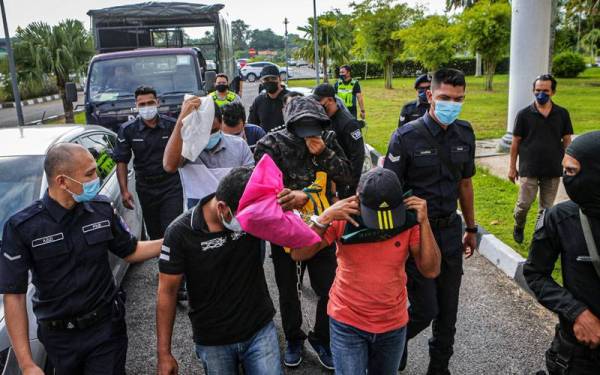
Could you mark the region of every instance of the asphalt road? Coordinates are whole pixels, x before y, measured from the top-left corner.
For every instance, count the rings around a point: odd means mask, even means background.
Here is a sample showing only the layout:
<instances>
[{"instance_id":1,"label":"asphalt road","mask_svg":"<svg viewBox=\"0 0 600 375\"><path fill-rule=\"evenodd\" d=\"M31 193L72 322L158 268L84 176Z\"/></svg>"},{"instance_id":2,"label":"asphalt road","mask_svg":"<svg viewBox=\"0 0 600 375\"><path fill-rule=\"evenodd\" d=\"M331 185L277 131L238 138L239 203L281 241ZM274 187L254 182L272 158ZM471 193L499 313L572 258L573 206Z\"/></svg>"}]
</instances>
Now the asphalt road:
<instances>
[{"instance_id":1,"label":"asphalt road","mask_svg":"<svg viewBox=\"0 0 600 375\"><path fill-rule=\"evenodd\" d=\"M454 356L450 368L453 374L531 374L544 367L544 352L550 343L556 318L538 305L532 297L525 293L512 281L481 256L475 255L472 259L465 261ZM130 342L128 354L127 369L130 374L156 374L155 306L157 283L157 264L155 260L131 268L123 284L128 293L127 314ZM201 367L195 356L186 304L179 304L173 337L173 353L179 362L180 374L203 374ZM428 352L427 339L431 333L427 330L410 342L408 367L403 374L425 374L428 363ZM306 345L304 361L298 369L286 369L285 374L328 374L318 364L315 353ZM306 275L304 282L303 310L313 323L316 300ZM264 267L267 281L274 304L278 311L278 296L271 259L267 256ZM244 103L248 107L257 89L256 84L246 84ZM282 350L284 341L279 313L276 313L275 319ZM309 325L305 322L303 327L307 330Z\"/></svg>"},{"instance_id":2,"label":"asphalt road","mask_svg":"<svg viewBox=\"0 0 600 375\"><path fill-rule=\"evenodd\" d=\"M61 99L38 104L23 106L24 123L28 123L52 116L65 114L64 113ZM14 126L18 125L16 110L15 108L5 108L0 110L0 127ZM83 104L83 95L80 91L79 96L79 100L77 104Z\"/></svg>"}]
</instances>

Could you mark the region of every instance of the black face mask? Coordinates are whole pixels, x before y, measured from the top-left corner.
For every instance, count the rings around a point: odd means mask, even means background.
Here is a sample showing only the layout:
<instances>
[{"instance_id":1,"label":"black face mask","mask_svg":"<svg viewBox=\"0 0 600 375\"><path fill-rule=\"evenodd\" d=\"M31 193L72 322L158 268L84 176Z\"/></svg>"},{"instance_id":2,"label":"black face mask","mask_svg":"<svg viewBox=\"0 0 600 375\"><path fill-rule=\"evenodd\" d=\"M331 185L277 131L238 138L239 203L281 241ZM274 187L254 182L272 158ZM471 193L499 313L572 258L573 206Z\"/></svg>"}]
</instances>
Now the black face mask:
<instances>
[{"instance_id":1,"label":"black face mask","mask_svg":"<svg viewBox=\"0 0 600 375\"><path fill-rule=\"evenodd\" d=\"M563 175L563 182L567 193L571 200L576 203L586 215L600 219L600 131L594 131L582 135L575 139L571 145L567 148L566 153L579 161L581 169L577 175L571 176Z\"/></svg>"},{"instance_id":2,"label":"black face mask","mask_svg":"<svg viewBox=\"0 0 600 375\"><path fill-rule=\"evenodd\" d=\"M227 84L219 84L215 86L217 91L221 93L223 93L227 91L229 87Z\"/></svg>"},{"instance_id":3,"label":"black face mask","mask_svg":"<svg viewBox=\"0 0 600 375\"><path fill-rule=\"evenodd\" d=\"M263 86L268 93L272 94L276 92L278 90L279 86L278 82L266 82L262 84L264 85Z\"/></svg>"}]
</instances>

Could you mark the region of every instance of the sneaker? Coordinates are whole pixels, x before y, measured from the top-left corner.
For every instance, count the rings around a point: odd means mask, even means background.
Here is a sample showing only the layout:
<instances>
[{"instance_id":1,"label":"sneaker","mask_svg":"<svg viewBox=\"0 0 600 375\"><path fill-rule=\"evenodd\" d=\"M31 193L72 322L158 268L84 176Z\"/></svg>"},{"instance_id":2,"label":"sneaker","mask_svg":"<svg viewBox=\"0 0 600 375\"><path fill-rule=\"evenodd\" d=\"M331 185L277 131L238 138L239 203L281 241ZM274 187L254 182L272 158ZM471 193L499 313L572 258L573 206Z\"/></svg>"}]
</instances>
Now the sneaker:
<instances>
[{"instance_id":1,"label":"sneaker","mask_svg":"<svg viewBox=\"0 0 600 375\"><path fill-rule=\"evenodd\" d=\"M515 225L513 232L513 238L515 241L516 242L520 244L523 242L524 238L524 228L520 228L516 226Z\"/></svg>"},{"instance_id":2,"label":"sneaker","mask_svg":"<svg viewBox=\"0 0 600 375\"><path fill-rule=\"evenodd\" d=\"M297 367L301 363L303 359L302 355L303 351L303 340L297 340L293 341L286 341L287 345L284 355L284 365L288 367Z\"/></svg>"},{"instance_id":3,"label":"sneaker","mask_svg":"<svg viewBox=\"0 0 600 375\"><path fill-rule=\"evenodd\" d=\"M323 367L329 370L334 370L333 361L331 351L329 346L325 346L320 342L316 340L309 337L308 339L310 344L317 354L319 361Z\"/></svg>"}]
</instances>

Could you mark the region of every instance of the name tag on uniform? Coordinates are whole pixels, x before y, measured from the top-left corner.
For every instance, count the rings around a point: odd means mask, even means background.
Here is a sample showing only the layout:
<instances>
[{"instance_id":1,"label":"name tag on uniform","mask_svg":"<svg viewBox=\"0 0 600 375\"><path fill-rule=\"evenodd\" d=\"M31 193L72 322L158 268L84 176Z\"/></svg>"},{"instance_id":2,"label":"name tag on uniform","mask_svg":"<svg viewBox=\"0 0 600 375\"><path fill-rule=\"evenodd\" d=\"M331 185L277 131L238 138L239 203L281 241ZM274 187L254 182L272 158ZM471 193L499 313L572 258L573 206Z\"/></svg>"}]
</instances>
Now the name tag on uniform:
<instances>
[{"instance_id":1,"label":"name tag on uniform","mask_svg":"<svg viewBox=\"0 0 600 375\"><path fill-rule=\"evenodd\" d=\"M452 152L462 152L467 151L467 147L465 146L455 146L452 148Z\"/></svg>"},{"instance_id":2,"label":"name tag on uniform","mask_svg":"<svg viewBox=\"0 0 600 375\"><path fill-rule=\"evenodd\" d=\"M136 139L132 139L132 142L144 142L144 139L138 138L134 138Z\"/></svg>"},{"instance_id":3,"label":"name tag on uniform","mask_svg":"<svg viewBox=\"0 0 600 375\"><path fill-rule=\"evenodd\" d=\"M102 221L83 226L82 229L83 233L86 233L100 229L108 227L110 227L110 223L109 220L105 220L103 221Z\"/></svg>"},{"instance_id":4,"label":"name tag on uniform","mask_svg":"<svg viewBox=\"0 0 600 375\"><path fill-rule=\"evenodd\" d=\"M168 136L162 136L162 139L167 139L170 137Z\"/></svg>"},{"instance_id":5,"label":"name tag on uniform","mask_svg":"<svg viewBox=\"0 0 600 375\"><path fill-rule=\"evenodd\" d=\"M64 235L61 231L60 233L53 234L48 236L32 240L32 247L37 247L64 240Z\"/></svg>"},{"instance_id":6,"label":"name tag on uniform","mask_svg":"<svg viewBox=\"0 0 600 375\"><path fill-rule=\"evenodd\" d=\"M415 156L426 156L437 155L437 149L427 149L425 150L420 150L416 151Z\"/></svg>"}]
</instances>

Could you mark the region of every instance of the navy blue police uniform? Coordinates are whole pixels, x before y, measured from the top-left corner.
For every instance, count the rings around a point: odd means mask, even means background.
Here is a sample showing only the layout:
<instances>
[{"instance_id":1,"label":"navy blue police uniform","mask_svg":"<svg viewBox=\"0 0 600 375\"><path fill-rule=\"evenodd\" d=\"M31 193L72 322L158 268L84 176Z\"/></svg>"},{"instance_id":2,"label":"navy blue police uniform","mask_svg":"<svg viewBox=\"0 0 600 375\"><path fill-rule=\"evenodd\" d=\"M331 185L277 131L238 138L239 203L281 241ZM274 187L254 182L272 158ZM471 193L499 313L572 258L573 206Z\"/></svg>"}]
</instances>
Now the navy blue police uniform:
<instances>
[{"instance_id":1,"label":"navy blue police uniform","mask_svg":"<svg viewBox=\"0 0 600 375\"><path fill-rule=\"evenodd\" d=\"M109 251L123 259L135 251L137 240L128 230L121 218L117 216L107 197L99 196L90 201L76 204L74 208L67 210L49 196L47 191L44 197L11 217L5 224L0 259L0 294L26 294L28 287L28 272L31 271L31 281L36 289L33 299L33 310L38 322L37 336L44 346L57 374L124 374L127 345L127 335L125 319L124 293L118 289L115 283L109 262Z\"/></svg>"},{"instance_id":2,"label":"navy blue police uniform","mask_svg":"<svg viewBox=\"0 0 600 375\"><path fill-rule=\"evenodd\" d=\"M398 128L423 116L428 111L430 107L429 103L420 101L419 98L411 101L404 104L401 110L399 119L398 124Z\"/></svg>"},{"instance_id":3,"label":"navy blue police uniform","mask_svg":"<svg viewBox=\"0 0 600 375\"><path fill-rule=\"evenodd\" d=\"M456 120L444 130L427 112L424 116L397 129L392 135L384 163L384 167L395 172L406 190L412 190L412 194L427 201L429 218L434 235L442 254L441 274L435 279L426 279L419 273L413 258L409 257L406 265L407 281L407 289L410 302L409 314L410 320L407 329L407 339L413 338L433 321L432 329L433 335L429 342L431 365L442 369L447 366L453 350L459 291L463 272L462 267L462 220L456 213L459 194L459 182L463 179L472 177L475 173L474 155L475 151L475 135L469 123L461 120ZM426 137L424 131L430 135Z\"/></svg>"},{"instance_id":4,"label":"navy blue police uniform","mask_svg":"<svg viewBox=\"0 0 600 375\"><path fill-rule=\"evenodd\" d=\"M150 239L158 239L162 238L167 227L177 216L183 212L183 192L179 174L166 172L163 167L163 156L167 143L176 123L176 119L158 114L158 124L153 128L146 125L140 116L122 125L119 130L117 144L114 155L115 161L119 163L129 163L133 152L134 159L133 163L136 176L136 190L140 200L146 227Z\"/></svg>"}]
</instances>

